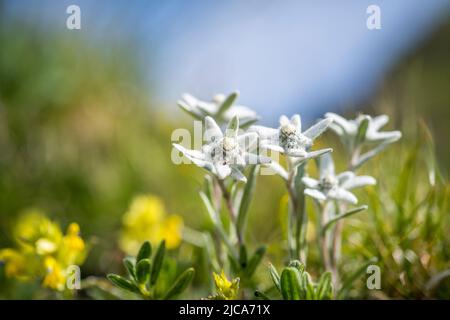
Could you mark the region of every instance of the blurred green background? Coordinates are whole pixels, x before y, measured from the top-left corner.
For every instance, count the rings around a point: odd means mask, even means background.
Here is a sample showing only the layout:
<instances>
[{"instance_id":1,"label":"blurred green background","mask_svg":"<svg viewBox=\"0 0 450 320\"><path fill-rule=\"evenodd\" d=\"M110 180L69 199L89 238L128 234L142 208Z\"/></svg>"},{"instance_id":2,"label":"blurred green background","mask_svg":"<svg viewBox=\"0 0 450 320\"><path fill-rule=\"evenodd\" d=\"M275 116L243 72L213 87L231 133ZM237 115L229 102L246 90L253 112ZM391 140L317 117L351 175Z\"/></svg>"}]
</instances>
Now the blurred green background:
<instances>
[{"instance_id":1,"label":"blurred green background","mask_svg":"<svg viewBox=\"0 0 450 320\"><path fill-rule=\"evenodd\" d=\"M94 41L66 33L42 32L22 20L2 26L0 30L0 248L12 246L11 228L17 216L26 208L40 208L64 227L74 220L80 224L83 237L92 243L92 249L82 269L83 275L103 276L109 272L120 270L121 253L117 244L122 218L134 196L141 194L154 194L164 201L168 212L182 215L186 225L195 230L203 230L211 227L197 193L203 178L203 172L193 166L175 166L170 159L172 130L181 127L192 128L191 119L184 115L172 117L153 101L153 93L139 67L136 47L131 43L103 40L102 45L110 49L101 51ZM440 27L417 48L406 56L384 77L374 95L360 105L343 106L352 117L356 110L373 114L384 113L391 115L390 129L402 129L404 137L398 145L390 148L362 171L376 177L380 184L366 196L362 190L358 193L371 208L347 226L343 270L351 269L365 257L378 256L385 260L382 297L422 298L428 295L423 288L431 276L450 267L449 213L446 204L449 193L447 177L450 166L450 152L448 148L450 109L450 21ZM255 244L265 243L270 247L267 259L280 265L284 262L283 237L279 207L284 194L282 183L277 177L260 177L256 198L251 207L248 236L249 242ZM0 298L30 297L28 293L10 291L10 281L0 276ZM436 201L432 207L412 218L413 208L433 190ZM436 155L437 181L435 188L429 186L429 159ZM184 244L186 253L181 254L185 264L199 263L189 244ZM415 228L422 228L423 216L434 214L433 228L416 234ZM450 285L447 280L433 296L450 299ZM326 134L322 144L335 146L335 156L339 156L339 144L331 134ZM372 297L362 282L352 294L356 297ZM416 258L398 261L394 257L398 250L404 253L410 250ZM394 218L401 211L405 211L404 227L396 230ZM263 269L257 276L264 282L269 281ZM430 261L424 266L422 255L431 254ZM313 275L315 262L312 257L311 266ZM198 278L196 286L200 287L203 280ZM201 290L193 296L201 296L205 292ZM375 233L381 239L373 239Z\"/></svg>"}]
</instances>

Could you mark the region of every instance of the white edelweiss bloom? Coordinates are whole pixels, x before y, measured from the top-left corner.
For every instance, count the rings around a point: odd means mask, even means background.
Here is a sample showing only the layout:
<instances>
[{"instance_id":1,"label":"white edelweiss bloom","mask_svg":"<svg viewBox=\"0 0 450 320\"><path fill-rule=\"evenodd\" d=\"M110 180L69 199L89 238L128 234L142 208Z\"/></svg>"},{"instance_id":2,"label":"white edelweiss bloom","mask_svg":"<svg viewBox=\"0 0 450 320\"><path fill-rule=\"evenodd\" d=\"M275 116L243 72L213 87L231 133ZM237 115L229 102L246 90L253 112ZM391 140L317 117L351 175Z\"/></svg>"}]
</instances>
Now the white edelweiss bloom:
<instances>
[{"instance_id":1,"label":"white edelweiss bloom","mask_svg":"<svg viewBox=\"0 0 450 320\"><path fill-rule=\"evenodd\" d=\"M257 134L252 132L238 135L239 125L238 117L234 117L229 123L225 135L212 117L207 116L205 119L205 137L208 143L203 146L201 151L187 149L177 143L172 145L196 165L209 171L222 180L229 176L240 181L246 182L246 178L241 170L247 165L254 164L267 164L271 162L269 158L249 152L256 146L258 139Z\"/></svg>"},{"instance_id":2,"label":"white edelweiss bloom","mask_svg":"<svg viewBox=\"0 0 450 320\"><path fill-rule=\"evenodd\" d=\"M349 141L355 138L363 121L368 121L368 123L364 138L364 141L371 142L386 142L384 141L395 142L401 138L401 131L379 131L389 121L389 117L386 115L382 115L373 117L366 115L360 115L354 119L348 120L334 113L326 113L324 117L334 120L330 127L336 134Z\"/></svg>"},{"instance_id":3,"label":"white edelweiss bloom","mask_svg":"<svg viewBox=\"0 0 450 320\"><path fill-rule=\"evenodd\" d=\"M309 152L314 140L326 130L333 120L329 119L323 119L305 131L302 132L300 115L296 114L290 120L284 115L279 118L280 125L278 129L261 126L250 126L249 131L258 133L261 141L261 147L282 153L283 153L291 157L305 159L313 158L325 153L332 151L330 148Z\"/></svg>"},{"instance_id":4,"label":"white edelweiss bloom","mask_svg":"<svg viewBox=\"0 0 450 320\"><path fill-rule=\"evenodd\" d=\"M241 127L247 126L255 122L259 119L255 111L245 106L233 105L234 102L238 96L238 92L234 92L228 96L228 97L222 94L218 94L214 96L211 102L202 101L187 93L182 95L182 99L178 101L178 105L189 114L198 119L202 119L207 116L211 116L221 123L228 123L232 118L237 117L240 119Z\"/></svg>"},{"instance_id":5,"label":"white edelweiss bloom","mask_svg":"<svg viewBox=\"0 0 450 320\"><path fill-rule=\"evenodd\" d=\"M330 154L325 154L320 159L320 179L318 180L308 177L303 177L302 180L306 187L304 191L305 195L310 196L320 201L331 200L336 200L356 204L358 201L355 195L349 191L355 188L376 184L376 180L370 176L356 176L352 171L346 171L339 174L335 175L334 163Z\"/></svg>"}]
</instances>

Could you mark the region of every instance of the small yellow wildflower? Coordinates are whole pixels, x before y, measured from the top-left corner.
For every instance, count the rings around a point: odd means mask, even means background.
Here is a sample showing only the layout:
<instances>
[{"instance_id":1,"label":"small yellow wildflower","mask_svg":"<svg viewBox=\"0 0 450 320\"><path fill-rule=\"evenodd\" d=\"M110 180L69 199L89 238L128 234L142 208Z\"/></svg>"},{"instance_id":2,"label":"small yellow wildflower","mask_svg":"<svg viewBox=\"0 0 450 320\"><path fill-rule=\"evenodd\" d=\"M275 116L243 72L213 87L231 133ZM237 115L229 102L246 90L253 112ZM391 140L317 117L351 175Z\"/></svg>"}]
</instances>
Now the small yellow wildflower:
<instances>
[{"instance_id":1,"label":"small yellow wildflower","mask_svg":"<svg viewBox=\"0 0 450 320\"><path fill-rule=\"evenodd\" d=\"M239 287L239 278L236 278L231 281L227 278L224 271L222 270L221 274L219 275L213 272L213 275L217 292L217 294L216 298L218 298L226 300L232 300L237 298Z\"/></svg>"},{"instance_id":2,"label":"small yellow wildflower","mask_svg":"<svg viewBox=\"0 0 450 320\"><path fill-rule=\"evenodd\" d=\"M80 226L76 223L71 223L67 229L66 235L63 238L59 249L58 256L58 260L62 263L67 266L74 264L81 264L84 260L86 253L85 247L86 248L84 240L79 236L80 230Z\"/></svg>"},{"instance_id":3,"label":"small yellow wildflower","mask_svg":"<svg viewBox=\"0 0 450 320\"><path fill-rule=\"evenodd\" d=\"M44 265L46 272L43 282L43 286L51 289L60 291L64 290L66 277L65 276L64 271L60 264L52 257L46 257L44 261Z\"/></svg>"},{"instance_id":4,"label":"small yellow wildflower","mask_svg":"<svg viewBox=\"0 0 450 320\"><path fill-rule=\"evenodd\" d=\"M72 251L80 251L84 250L85 246L85 244L83 240L79 235L80 231L80 226L76 223L71 223L68 228L67 230L67 234L68 235L64 236L63 241L68 248Z\"/></svg>"},{"instance_id":5,"label":"small yellow wildflower","mask_svg":"<svg viewBox=\"0 0 450 320\"><path fill-rule=\"evenodd\" d=\"M16 250L7 248L0 250L0 262L5 263L5 272L7 277L20 277L24 276L25 272L26 262L24 257L21 253Z\"/></svg>"},{"instance_id":6,"label":"small yellow wildflower","mask_svg":"<svg viewBox=\"0 0 450 320\"><path fill-rule=\"evenodd\" d=\"M29 250L36 251L37 254L42 255L46 255L54 253L58 247L62 237L62 233L59 225L53 222L44 215L38 210L33 209L24 212L20 217L14 228L13 233L19 244L24 247L25 250Z\"/></svg>"},{"instance_id":7,"label":"small yellow wildflower","mask_svg":"<svg viewBox=\"0 0 450 320\"><path fill-rule=\"evenodd\" d=\"M166 247L169 249L177 248L180 244L182 240L182 236L183 220L179 215L169 215L161 224L159 230L159 239L166 239Z\"/></svg>"},{"instance_id":8,"label":"small yellow wildflower","mask_svg":"<svg viewBox=\"0 0 450 320\"><path fill-rule=\"evenodd\" d=\"M8 277L13 277L26 280L37 279L43 279L42 286L55 290L64 290L66 278L66 269L72 265L81 265L86 257L87 251L84 241L79 235L80 227L75 223L71 223L68 227L66 235L63 234L59 225L53 222L37 210L28 211L19 218L13 230L15 238L17 242L17 249L6 249L0 250L0 261L5 263L5 272Z\"/></svg>"},{"instance_id":9,"label":"small yellow wildflower","mask_svg":"<svg viewBox=\"0 0 450 320\"><path fill-rule=\"evenodd\" d=\"M137 225L150 225L158 223L163 217L165 213L164 205L160 199L154 196L139 196L134 198L129 209L123 217L123 225L130 227L134 227Z\"/></svg>"},{"instance_id":10,"label":"small yellow wildflower","mask_svg":"<svg viewBox=\"0 0 450 320\"><path fill-rule=\"evenodd\" d=\"M135 197L132 202L129 209L123 217L123 227L119 241L119 245L124 252L131 255L135 255L138 251L142 243L147 240L156 246L161 240L166 239L166 248L171 249L178 247L182 239L182 233L183 221L180 215L172 215L168 216L165 210L163 202L157 196L147 195Z\"/></svg>"}]
</instances>

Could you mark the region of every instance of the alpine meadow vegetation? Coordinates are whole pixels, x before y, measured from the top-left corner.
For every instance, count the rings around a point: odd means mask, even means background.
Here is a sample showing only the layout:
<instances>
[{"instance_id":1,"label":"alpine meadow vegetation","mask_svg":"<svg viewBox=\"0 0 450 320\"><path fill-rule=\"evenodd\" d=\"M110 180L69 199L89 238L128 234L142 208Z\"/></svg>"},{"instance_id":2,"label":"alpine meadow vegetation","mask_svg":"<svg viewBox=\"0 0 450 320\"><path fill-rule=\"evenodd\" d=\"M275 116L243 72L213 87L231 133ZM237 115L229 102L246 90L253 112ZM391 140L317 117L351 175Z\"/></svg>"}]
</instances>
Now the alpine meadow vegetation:
<instances>
[{"instance_id":1,"label":"alpine meadow vegetation","mask_svg":"<svg viewBox=\"0 0 450 320\"><path fill-rule=\"evenodd\" d=\"M236 104L238 91L227 95L216 95L211 102L202 101L186 93L178 103L179 107L201 125L202 133L192 148L192 141L173 141L170 165L181 169L199 167L188 174L197 182L197 201L203 210L192 211L192 219L172 212L173 204L152 193L141 193L132 198L117 221L119 229L113 235L117 249L105 269L105 276L83 274L81 269L93 250L98 253L99 241L95 236L83 239L79 223L68 222L65 233L59 223L37 209L29 209L20 214L12 227L11 246L1 249L2 272L9 283L19 288L28 287L39 293L38 298L72 299L82 297L97 299L193 299L224 300L247 299L321 300L359 298L383 299L390 298L439 298L448 296L449 259L448 214L449 184L440 170L435 157L435 147L430 130L420 121L414 135L408 134L406 143L400 131L383 130L389 121L389 116L358 114L354 119L347 119L335 113L327 113L310 127L305 127L299 114L280 116L278 126L274 128L258 125L259 116L250 108ZM265 241L257 240L258 210L262 205L273 209L274 220L258 221L279 233ZM274 198L266 195L271 189L281 191L280 203L273 204ZM194 225L186 221L200 220L202 213L206 214L206 223ZM173 156L180 156L184 161L174 161Z\"/></svg>"}]
</instances>

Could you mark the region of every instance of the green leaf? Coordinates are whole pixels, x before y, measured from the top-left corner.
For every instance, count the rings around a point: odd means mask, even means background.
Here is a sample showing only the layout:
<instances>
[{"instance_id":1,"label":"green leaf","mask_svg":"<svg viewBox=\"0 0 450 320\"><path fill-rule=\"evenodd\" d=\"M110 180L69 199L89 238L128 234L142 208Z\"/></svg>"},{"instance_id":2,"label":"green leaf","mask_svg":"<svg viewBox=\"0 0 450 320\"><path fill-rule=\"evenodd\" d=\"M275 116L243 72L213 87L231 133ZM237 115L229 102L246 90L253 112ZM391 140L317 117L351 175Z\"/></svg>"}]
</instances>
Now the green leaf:
<instances>
[{"instance_id":1,"label":"green leaf","mask_svg":"<svg viewBox=\"0 0 450 320\"><path fill-rule=\"evenodd\" d=\"M303 291L305 295L305 299L309 300L313 300L315 297L315 293L314 284L308 272L304 272L302 275L302 284Z\"/></svg>"},{"instance_id":2,"label":"green leaf","mask_svg":"<svg viewBox=\"0 0 450 320\"><path fill-rule=\"evenodd\" d=\"M227 126L225 134L227 137L231 137L234 138L237 136L239 128L239 120L237 116L234 116L229 122Z\"/></svg>"},{"instance_id":3,"label":"green leaf","mask_svg":"<svg viewBox=\"0 0 450 320\"><path fill-rule=\"evenodd\" d=\"M270 300L268 296L263 293L263 292L256 290L254 293L255 297L263 300Z\"/></svg>"},{"instance_id":4,"label":"green leaf","mask_svg":"<svg viewBox=\"0 0 450 320\"><path fill-rule=\"evenodd\" d=\"M332 299L333 291L332 279L332 275L330 272L326 272L321 275L317 288L317 299L322 300L328 300Z\"/></svg>"},{"instance_id":5,"label":"green leaf","mask_svg":"<svg viewBox=\"0 0 450 320\"><path fill-rule=\"evenodd\" d=\"M396 141L397 140L390 139L392 140L387 140L383 142L374 148L361 155L354 161L352 160L351 166L351 170L354 171L364 164L366 162L375 156L382 151L388 146L392 143Z\"/></svg>"},{"instance_id":6,"label":"green leaf","mask_svg":"<svg viewBox=\"0 0 450 320\"><path fill-rule=\"evenodd\" d=\"M144 284L148 282L150 275L151 267L151 263L149 259L142 259L137 263L136 268L136 277L137 281L141 284Z\"/></svg>"},{"instance_id":7,"label":"green leaf","mask_svg":"<svg viewBox=\"0 0 450 320\"><path fill-rule=\"evenodd\" d=\"M150 282L153 286L155 284L159 275L160 271L162 267L165 254L165 240L163 240L160 245L156 253L153 261L153 265L151 271L151 275Z\"/></svg>"},{"instance_id":8,"label":"green leaf","mask_svg":"<svg viewBox=\"0 0 450 320\"><path fill-rule=\"evenodd\" d=\"M292 260L289 264L288 266L291 267L293 267L297 269L300 273L301 275L304 272L305 268L304 264L302 263L298 260Z\"/></svg>"},{"instance_id":9,"label":"green leaf","mask_svg":"<svg viewBox=\"0 0 450 320\"><path fill-rule=\"evenodd\" d=\"M177 102L177 105L185 112L191 116L198 120L202 120L203 118L203 116L196 112L192 111L190 107L187 104L180 100L180 101Z\"/></svg>"},{"instance_id":10,"label":"green leaf","mask_svg":"<svg viewBox=\"0 0 450 320\"><path fill-rule=\"evenodd\" d=\"M271 264L269 264L269 272L272 280L275 286L278 290L281 293L280 277L277 271L273 265Z\"/></svg>"},{"instance_id":11,"label":"green leaf","mask_svg":"<svg viewBox=\"0 0 450 320\"><path fill-rule=\"evenodd\" d=\"M258 167L257 165L250 165L250 171L243 193L239 208L237 220L237 230L240 234L244 234L245 232L246 223L250 204L253 197L256 183L256 179L257 175Z\"/></svg>"},{"instance_id":12,"label":"green leaf","mask_svg":"<svg viewBox=\"0 0 450 320\"><path fill-rule=\"evenodd\" d=\"M227 255L227 256L229 260L230 264L230 266L232 273L236 273L236 274L240 272L241 270L240 266L237 260L230 254Z\"/></svg>"},{"instance_id":13,"label":"green leaf","mask_svg":"<svg viewBox=\"0 0 450 320\"><path fill-rule=\"evenodd\" d=\"M118 275L114 274L108 274L107 276L108 280L118 287L123 289L129 291L136 293L140 293L139 289L129 280L122 277Z\"/></svg>"},{"instance_id":14,"label":"green leaf","mask_svg":"<svg viewBox=\"0 0 450 320\"><path fill-rule=\"evenodd\" d=\"M233 259L237 259L237 253L230 241L227 234L224 229L221 221L211 202L211 201L204 192L200 191L199 193L200 197L203 202L212 221L220 237L226 246Z\"/></svg>"},{"instance_id":15,"label":"green leaf","mask_svg":"<svg viewBox=\"0 0 450 320\"><path fill-rule=\"evenodd\" d=\"M251 277L254 273L261 262L264 256L266 251L266 247L264 246L260 246L255 252L250 260L249 261L246 270L245 270L247 277Z\"/></svg>"},{"instance_id":16,"label":"green leaf","mask_svg":"<svg viewBox=\"0 0 450 320\"><path fill-rule=\"evenodd\" d=\"M164 299L170 299L182 293L188 286L192 280L194 276L195 272L193 268L188 268L190 269L185 270L177 279L173 285L169 290L164 297Z\"/></svg>"},{"instance_id":17,"label":"green leaf","mask_svg":"<svg viewBox=\"0 0 450 320\"><path fill-rule=\"evenodd\" d=\"M142 260L150 258L152 250L151 245L149 241L145 241L142 245L138 253L136 261L137 263Z\"/></svg>"},{"instance_id":18,"label":"green leaf","mask_svg":"<svg viewBox=\"0 0 450 320\"><path fill-rule=\"evenodd\" d=\"M326 230L332 226L338 221L342 219L350 216L367 209L368 207L367 205L363 205L363 206L358 207L350 210L343 214L337 216L331 219L326 223L322 229L322 234L324 234Z\"/></svg>"},{"instance_id":19,"label":"green leaf","mask_svg":"<svg viewBox=\"0 0 450 320\"><path fill-rule=\"evenodd\" d=\"M223 115L233 104L237 98L239 94L239 92L233 92L224 100L220 106L216 115L216 117L219 117Z\"/></svg>"},{"instance_id":20,"label":"green leaf","mask_svg":"<svg viewBox=\"0 0 450 320\"><path fill-rule=\"evenodd\" d=\"M358 128L357 133L355 137L354 145L355 147L359 145L365 141L366 135L370 120L370 117L368 116L364 116L364 118L360 123Z\"/></svg>"},{"instance_id":21,"label":"green leaf","mask_svg":"<svg viewBox=\"0 0 450 320\"><path fill-rule=\"evenodd\" d=\"M245 129L259 121L259 118L254 118L256 119L250 118L252 119L244 119L244 120L240 122L240 128Z\"/></svg>"},{"instance_id":22,"label":"green leaf","mask_svg":"<svg viewBox=\"0 0 450 320\"><path fill-rule=\"evenodd\" d=\"M240 248L239 260L240 266L243 270L244 269L247 267L247 251L245 245L242 245Z\"/></svg>"},{"instance_id":23,"label":"green leaf","mask_svg":"<svg viewBox=\"0 0 450 320\"><path fill-rule=\"evenodd\" d=\"M301 285L301 279L299 271L293 267L286 267L282 272L280 280L281 290L282 295L285 300L299 300L303 297Z\"/></svg>"},{"instance_id":24,"label":"green leaf","mask_svg":"<svg viewBox=\"0 0 450 320\"><path fill-rule=\"evenodd\" d=\"M132 279L136 279L135 266L135 259L131 257L127 257L123 259L123 263L129 275Z\"/></svg>"}]
</instances>

